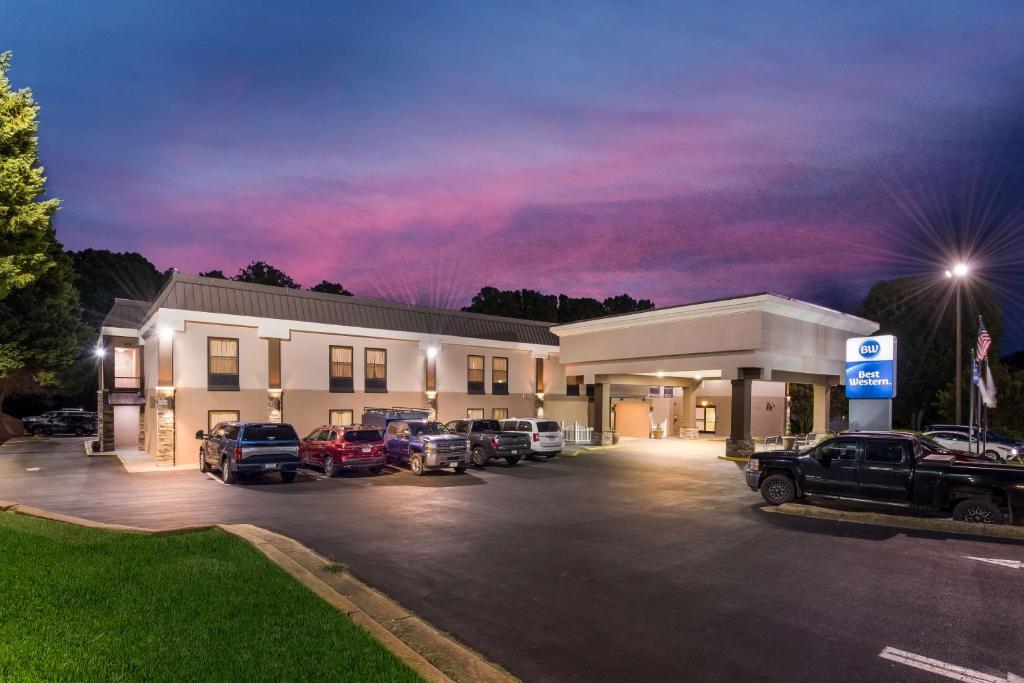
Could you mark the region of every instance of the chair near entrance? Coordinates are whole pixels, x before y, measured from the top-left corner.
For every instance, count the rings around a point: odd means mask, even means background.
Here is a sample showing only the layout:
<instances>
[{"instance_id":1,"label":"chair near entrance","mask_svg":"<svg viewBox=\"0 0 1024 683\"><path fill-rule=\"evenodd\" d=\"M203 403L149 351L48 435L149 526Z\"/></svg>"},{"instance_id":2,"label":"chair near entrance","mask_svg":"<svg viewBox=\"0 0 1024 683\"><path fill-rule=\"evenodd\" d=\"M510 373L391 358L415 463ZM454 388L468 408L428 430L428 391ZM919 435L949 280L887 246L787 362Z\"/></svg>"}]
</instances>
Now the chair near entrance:
<instances>
[{"instance_id":1,"label":"chair near entrance","mask_svg":"<svg viewBox=\"0 0 1024 683\"><path fill-rule=\"evenodd\" d=\"M776 435L765 437L759 444L764 452L778 447L780 440L780 436Z\"/></svg>"}]
</instances>

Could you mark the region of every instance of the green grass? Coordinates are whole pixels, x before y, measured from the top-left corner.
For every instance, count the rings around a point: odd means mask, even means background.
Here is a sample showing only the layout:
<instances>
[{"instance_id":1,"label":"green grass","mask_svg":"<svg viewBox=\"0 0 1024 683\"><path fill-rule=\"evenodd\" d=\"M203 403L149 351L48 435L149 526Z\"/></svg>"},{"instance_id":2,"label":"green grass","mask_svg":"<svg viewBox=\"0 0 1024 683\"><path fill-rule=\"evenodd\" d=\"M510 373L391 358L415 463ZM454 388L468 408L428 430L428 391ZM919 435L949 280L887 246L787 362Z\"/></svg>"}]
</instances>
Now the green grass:
<instances>
[{"instance_id":1,"label":"green grass","mask_svg":"<svg viewBox=\"0 0 1024 683\"><path fill-rule=\"evenodd\" d=\"M420 681L420 677L369 635L243 541L216 530L158 536L102 531L8 513L0 513L0 681L213 681Z\"/></svg>"}]
</instances>

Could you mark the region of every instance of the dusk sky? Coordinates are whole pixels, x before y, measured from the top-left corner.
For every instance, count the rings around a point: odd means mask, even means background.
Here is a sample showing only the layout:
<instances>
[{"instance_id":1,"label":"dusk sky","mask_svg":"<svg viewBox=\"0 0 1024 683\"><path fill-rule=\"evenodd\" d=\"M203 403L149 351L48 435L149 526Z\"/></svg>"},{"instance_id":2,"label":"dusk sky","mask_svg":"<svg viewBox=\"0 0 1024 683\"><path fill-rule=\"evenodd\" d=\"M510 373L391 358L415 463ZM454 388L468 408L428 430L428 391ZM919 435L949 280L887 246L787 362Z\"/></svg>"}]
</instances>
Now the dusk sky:
<instances>
[{"instance_id":1,"label":"dusk sky","mask_svg":"<svg viewBox=\"0 0 1024 683\"><path fill-rule=\"evenodd\" d=\"M1 2L0 49L13 49L12 82L32 88L42 108L40 138L51 193L65 202L55 224L66 247L140 251L161 268L234 271L253 259L269 260L308 286L326 278L366 296L446 306L463 306L482 285L601 297L624 292L665 305L766 289L854 311L873 281L894 275L936 273L953 246L975 244L973 259L1004 297L1013 347L1022 345L1020 278L1024 145L1024 2L788 3L442 3Z\"/></svg>"}]
</instances>

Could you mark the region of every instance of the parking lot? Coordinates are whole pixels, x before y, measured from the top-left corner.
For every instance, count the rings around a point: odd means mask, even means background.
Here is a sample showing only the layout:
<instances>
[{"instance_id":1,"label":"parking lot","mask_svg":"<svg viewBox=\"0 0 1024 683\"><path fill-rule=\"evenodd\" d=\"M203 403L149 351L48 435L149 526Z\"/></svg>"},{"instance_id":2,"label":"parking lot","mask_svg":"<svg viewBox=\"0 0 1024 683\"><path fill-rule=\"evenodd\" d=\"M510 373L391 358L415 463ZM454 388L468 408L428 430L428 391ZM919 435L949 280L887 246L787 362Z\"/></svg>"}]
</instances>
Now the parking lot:
<instances>
[{"instance_id":1,"label":"parking lot","mask_svg":"<svg viewBox=\"0 0 1024 683\"><path fill-rule=\"evenodd\" d=\"M760 497L746 489L737 465L714 458L722 444L638 441L613 449L508 467L501 464L460 475L445 471L418 477L391 467L379 476L346 473L330 481L310 472L287 486L274 475L231 488L197 471L128 474L114 457L85 458L79 438L15 438L0 448L0 498L102 521L156 527L223 522L247 522L292 535L527 681L718 680L800 681L841 680L939 680L938 675L880 655L887 647L1001 677L1024 673L1020 602L1024 545L762 513Z\"/></svg>"}]
</instances>

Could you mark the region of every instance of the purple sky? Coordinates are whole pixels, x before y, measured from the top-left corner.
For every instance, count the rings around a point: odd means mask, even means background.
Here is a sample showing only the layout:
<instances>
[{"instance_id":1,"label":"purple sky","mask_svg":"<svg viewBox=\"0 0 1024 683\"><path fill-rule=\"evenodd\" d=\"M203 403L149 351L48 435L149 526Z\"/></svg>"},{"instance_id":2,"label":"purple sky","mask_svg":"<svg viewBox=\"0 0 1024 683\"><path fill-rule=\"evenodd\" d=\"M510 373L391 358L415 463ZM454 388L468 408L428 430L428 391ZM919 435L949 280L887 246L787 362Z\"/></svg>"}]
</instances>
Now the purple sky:
<instances>
[{"instance_id":1,"label":"purple sky","mask_svg":"<svg viewBox=\"0 0 1024 683\"><path fill-rule=\"evenodd\" d=\"M482 284L602 297L624 291L663 305L765 289L852 309L877 278L942 269L938 245L1009 240L990 260L993 274L1024 257L1020 229L1024 129L1018 121L1024 97L1024 4L1017 2L826 3L625 3L280 3L258 9L211 2L17 3L0 1L0 49L15 50L12 80L33 88L42 107L41 145L52 192L65 201L56 225L66 246L140 251L161 267L232 272L254 258L273 262L308 286L326 277L360 294L439 305L463 305ZM1016 312L1024 301L1010 292L1007 302Z\"/></svg>"}]
</instances>

